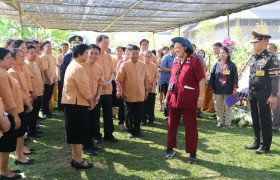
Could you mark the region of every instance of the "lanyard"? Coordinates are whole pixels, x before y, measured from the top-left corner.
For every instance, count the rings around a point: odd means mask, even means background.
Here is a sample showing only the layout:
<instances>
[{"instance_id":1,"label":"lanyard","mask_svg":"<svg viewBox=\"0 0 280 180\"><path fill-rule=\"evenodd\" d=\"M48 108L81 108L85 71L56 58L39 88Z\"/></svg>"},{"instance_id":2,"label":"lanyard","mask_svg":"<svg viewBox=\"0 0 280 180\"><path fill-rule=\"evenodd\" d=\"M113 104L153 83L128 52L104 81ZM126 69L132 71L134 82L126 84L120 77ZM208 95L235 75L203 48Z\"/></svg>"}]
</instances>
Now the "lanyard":
<instances>
[{"instance_id":1,"label":"lanyard","mask_svg":"<svg viewBox=\"0 0 280 180\"><path fill-rule=\"evenodd\" d=\"M189 57L188 55L183 62L182 64L182 61L180 61L179 66L176 72L174 79L174 80L176 83L178 79L182 69L184 63L185 65L186 61L190 58Z\"/></svg>"}]
</instances>

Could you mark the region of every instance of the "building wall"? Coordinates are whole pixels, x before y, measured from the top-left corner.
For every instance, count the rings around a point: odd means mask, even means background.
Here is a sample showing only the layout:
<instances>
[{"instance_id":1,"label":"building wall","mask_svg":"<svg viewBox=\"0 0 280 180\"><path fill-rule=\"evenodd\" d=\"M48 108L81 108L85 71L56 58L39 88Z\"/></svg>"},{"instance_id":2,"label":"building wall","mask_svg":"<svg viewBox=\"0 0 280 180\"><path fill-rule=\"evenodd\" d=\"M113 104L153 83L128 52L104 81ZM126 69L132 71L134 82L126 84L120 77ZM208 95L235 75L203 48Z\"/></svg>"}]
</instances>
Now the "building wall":
<instances>
[{"instance_id":1,"label":"building wall","mask_svg":"<svg viewBox=\"0 0 280 180\"><path fill-rule=\"evenodd\" d=\"M280 27L280 19L268 19L264 20L258 19L236 19L230 21L230 35L233 39L240 40L240 38L234 37L234 29L238 24L242 29L242 37L241 39L249 40L251 37L251 33L254 29L255 28L257 23L259 23L264 22L268 28L269 32L272 37L272 41L280 41L280 31L279 33ZM215 32L213 36L209 37L209 41L215 42L218 41L222 41L226 36L227 38L227 23L225 22L215 25ZM185 37L196 43L199 43L196 39L195 35L197 31L198 30L191 30L189 31L187 30L183 32L183 33Z\"/></svg>"}]
</instances>

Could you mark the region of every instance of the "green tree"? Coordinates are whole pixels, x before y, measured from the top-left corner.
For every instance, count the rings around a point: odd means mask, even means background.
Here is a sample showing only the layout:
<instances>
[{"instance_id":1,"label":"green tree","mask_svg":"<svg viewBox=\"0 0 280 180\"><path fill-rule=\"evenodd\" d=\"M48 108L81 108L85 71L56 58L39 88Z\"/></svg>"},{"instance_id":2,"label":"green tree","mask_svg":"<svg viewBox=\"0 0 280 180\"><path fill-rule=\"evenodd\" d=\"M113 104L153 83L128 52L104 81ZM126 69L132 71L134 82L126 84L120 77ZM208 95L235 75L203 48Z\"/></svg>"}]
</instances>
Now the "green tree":
<instances>
[{"instance_id":1,"label":"green tree","mask_svg":"<svg viewBox=\"0 0 280 180\"><path fill-rule=\"evenodd\" d=\"M237 40L241 40L242 38L243 31L242 30L241 26L237 25L239 26L235 26L233 30L233 38Z\"/></svg>"},{"instance_id":2,"label":"green tree","mask_svg":"<svg viewBox=\"0 0 280 180\"><path fill-rule=\"evenodd\" d=\"M16 39L31 40L37 39L37 40L41 41L48 40L52 42L54 47L54 48L58 49L59 48L61 43L66 42L68 41L69 37L75 33L75 31L63 30L52 29L48 29L44 30L40 28L38 30L38 37L36 37L37 35L37 31L35 27L24 27L23 30L24 34L22 36L21 34L20 25L13 22L13 21L3 18L0 17L0 44L4 44L5 41L10 38Z\"/></svg>"},{"instance_id":3,"label":"green tree","mask_svg":"<svg viewBox=\"0 0 280 180\"><path fill-rule=\"evenodd\" d=\"M212 42L213 36L215 31L215 27L212 21L210 20L205 20L207 21L203 21L198 24L199 29L196 33L195 38L196 38L196 42L197 44L201 44L202 48L204 46L206 46L210 43L208 42Z\"/></svg>"},{"instance_id":4,"label":"green tree","mask_svg":"<svg viewBox=\"0 0 280 180\"><path fill-rule=\"evenodd\" d=\"M257 23L254 29L254 31L265 34L269 34L269 29L266 24L265 22L260 22L262 23Z\"/></svg>"}]
</instances>

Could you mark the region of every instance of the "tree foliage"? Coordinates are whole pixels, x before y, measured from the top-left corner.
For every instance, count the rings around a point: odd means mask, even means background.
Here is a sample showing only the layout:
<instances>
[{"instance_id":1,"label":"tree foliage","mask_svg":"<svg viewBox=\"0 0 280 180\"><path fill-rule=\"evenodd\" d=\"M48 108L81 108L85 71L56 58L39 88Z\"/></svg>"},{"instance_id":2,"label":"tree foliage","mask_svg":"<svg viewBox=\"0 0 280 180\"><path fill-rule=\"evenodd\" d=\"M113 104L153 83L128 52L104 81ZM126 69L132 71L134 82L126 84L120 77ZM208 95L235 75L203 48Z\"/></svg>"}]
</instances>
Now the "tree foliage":
<instances>
[{"instance_id":1,"label":"tree foliage","mask_svg":"<svg viewBox=\"0 0 280 180\"><path fill-rule=\"evenodd\" d=\"M76 31L62 30L53 29L49 29L43 30L45 29L38 28L38 32L37 34L37 29L34 27L23 27L23 35L21 35L20 25L13 22L13 21L3 18L0 17L0 44L4 44L6 40L11 38L15 39L32 40L36 39L40 41L44 41L47 40L52 42L55 48L59 48L61 43L62 43L68 40L70 36L74 34L75 32Z\"/></svg>"},{"instance_id":2,"label":"tree foliage","mask_svg":"<svg viewBox=\"0 0 280 180\"><path fill-rule=\"evenodd\" d=\"M209 42L212 42L212 39L215 31L215 27L212 21L210 20L205 20L207 21L203 21L198 24L199 28L200 27L195 36L196 40L197 45L198 44L202 44L200 45L205 46L209 44Z\"/></svg>"}]
</instances>

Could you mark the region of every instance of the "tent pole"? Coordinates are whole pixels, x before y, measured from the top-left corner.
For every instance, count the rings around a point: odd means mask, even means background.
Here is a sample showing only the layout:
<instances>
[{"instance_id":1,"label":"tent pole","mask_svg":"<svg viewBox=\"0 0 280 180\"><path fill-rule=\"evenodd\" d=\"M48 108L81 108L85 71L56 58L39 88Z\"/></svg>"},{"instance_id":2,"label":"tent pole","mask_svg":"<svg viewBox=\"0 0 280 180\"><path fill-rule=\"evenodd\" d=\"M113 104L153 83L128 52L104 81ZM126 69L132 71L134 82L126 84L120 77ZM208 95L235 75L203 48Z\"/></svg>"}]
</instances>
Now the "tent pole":
<instances>
[{"instance_id":1,"label":"tent pole","mask_svg":"<svg viewBox=\"0 0 280 180\"><path fill-rule=\"evenodd\" d=\"M230 37L230 24L229 15L229 11L227 11L227 36Z\"/></svg>"},{"instance_id":2,"label":"tent pole","mask_svg":"<svg viewBox=\"0 0 280 180\"><path fill-rule=\"evenodd\" d=\"M155 33L153 31L153 49L155 49Z\"/></svg>"},{"instance_id":3,"label":"tent pole","mask_svg":"<svg viewBox=\"0 0 280 180\"><path fill-rule=\"evenodd\" d=\"M180 34L178 34L180 38L181 36L181 26L178 27L178 33Z\"/></svg>"}]
</instances>

